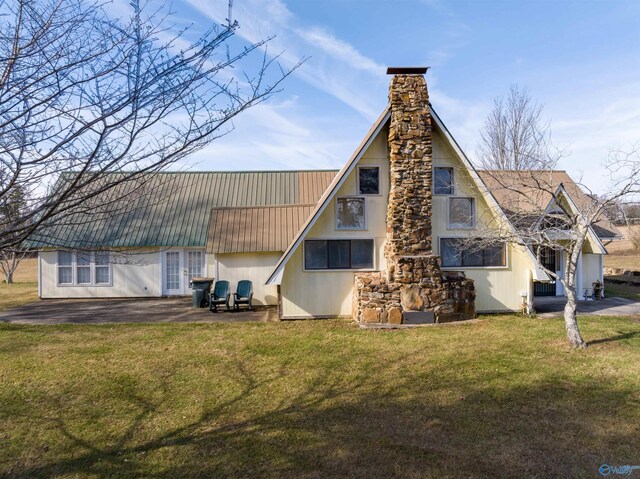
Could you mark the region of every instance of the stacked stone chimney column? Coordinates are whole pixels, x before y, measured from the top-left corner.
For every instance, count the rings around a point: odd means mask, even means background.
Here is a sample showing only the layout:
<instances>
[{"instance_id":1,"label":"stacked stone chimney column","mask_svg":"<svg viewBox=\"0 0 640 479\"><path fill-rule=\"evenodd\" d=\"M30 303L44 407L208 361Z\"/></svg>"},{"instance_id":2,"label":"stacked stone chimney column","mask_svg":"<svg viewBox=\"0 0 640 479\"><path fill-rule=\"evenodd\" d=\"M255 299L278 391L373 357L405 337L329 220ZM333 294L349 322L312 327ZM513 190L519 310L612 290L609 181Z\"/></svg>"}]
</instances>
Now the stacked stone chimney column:
<instances>
[{"instance_id":1,"label":"stacked stone chimney column","mask_svg":"<svg viewBox=\"0 0 640 479\"><path fill-rule=\"evenodd\" d=\"M359 273L355 275L353 310L354 319L361 322L401 323L406 312L434 311L435 322L453 321L475 317L475 292L472 280L467 280L462 272L441 273L439 257L432 255L432 133L429 101L425 77L419 74L396 74L391 80L389 94L391 112L388 141L390 168L390 187L386 219L386 233L385 254L388 271L373 273Z\"/></svg>"}]
</instances>

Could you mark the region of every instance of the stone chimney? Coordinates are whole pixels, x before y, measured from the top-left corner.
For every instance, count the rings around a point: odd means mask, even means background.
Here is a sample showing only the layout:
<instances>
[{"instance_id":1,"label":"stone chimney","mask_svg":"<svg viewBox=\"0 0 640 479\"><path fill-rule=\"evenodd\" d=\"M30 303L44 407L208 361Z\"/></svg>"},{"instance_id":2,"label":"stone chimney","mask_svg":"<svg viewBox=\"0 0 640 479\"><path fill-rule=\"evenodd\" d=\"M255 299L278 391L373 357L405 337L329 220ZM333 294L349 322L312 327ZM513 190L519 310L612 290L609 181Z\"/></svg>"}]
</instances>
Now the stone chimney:
<instances>
[{"instance_id":1,"label":"stone chimney","mask_svg":"<svg viewBox=\"0 0 640 479\"><path fill-rule=\"evenodd\" d=\"M393 280L395 261L397 257L416 256L420 257L431 256L432 154L431 120L427 87L424 75L426 68L420 69L389 69L396 73L391 80L389 91L389 99L391 114L388 139L390 168L390 188L386 221L387 227L385 254L389 265L389 280Z\"/></svg>"},{"instance_id":2,"label":"stone chimney","mask_svg":"<svg viewBox=\"0 0 640 479\"><path fill-rule=\"evenodd\" d=\"M390 168L390 189L387 208L385 254L387 262L387 272L357 273L355 277L353 305L353 316L356 321L372 323L439 322L475 318L475 292L472 280L467 280L462 272L440 272L440 257L432 255L431 221L432 217L432 132L429 100L425 78L426 68L389 68L387 72L393 74L389 90L389 99L391 112L388 141Z\"/></svg>"}]
</instances>

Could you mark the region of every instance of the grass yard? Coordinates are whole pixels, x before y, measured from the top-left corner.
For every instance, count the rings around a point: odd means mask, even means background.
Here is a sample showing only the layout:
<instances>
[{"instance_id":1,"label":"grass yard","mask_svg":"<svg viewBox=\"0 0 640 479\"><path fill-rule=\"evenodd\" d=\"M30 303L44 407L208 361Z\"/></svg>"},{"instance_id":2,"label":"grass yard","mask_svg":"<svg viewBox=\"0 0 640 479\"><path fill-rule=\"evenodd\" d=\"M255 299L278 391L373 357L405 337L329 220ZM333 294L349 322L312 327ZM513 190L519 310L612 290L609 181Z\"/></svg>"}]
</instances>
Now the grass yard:
<instances>
[{"instance_id":1,"label":"grass yard","mask_svg":"<svg viewBox=\"0 0 640 479\"><path fill-rule=\"evenodd\" d=\"M14 284L8 284L4 283L4 277L0 277L0 311L38 300L37 291L37 258L27 258L20 263L14 275Z\"/></svg>"},{"instance_id":2,"label":"grass yard","mask_svg":"<svg viewBox=\"0 0 640 479\"><path fill-rule=\"evenodd\" d=\"M347 321L314 321L231 324L165 324L94 326L34 326L0 325L0 477L163 477L292 477L301 478L352 477L597 477L600 464L640 464L640 322L634 319L586 318L581 321L584 336L592 344L583 352L567 348L561 320L496 316L469 323L400 331L362 331Z\"/></svg>"}]
</instances>

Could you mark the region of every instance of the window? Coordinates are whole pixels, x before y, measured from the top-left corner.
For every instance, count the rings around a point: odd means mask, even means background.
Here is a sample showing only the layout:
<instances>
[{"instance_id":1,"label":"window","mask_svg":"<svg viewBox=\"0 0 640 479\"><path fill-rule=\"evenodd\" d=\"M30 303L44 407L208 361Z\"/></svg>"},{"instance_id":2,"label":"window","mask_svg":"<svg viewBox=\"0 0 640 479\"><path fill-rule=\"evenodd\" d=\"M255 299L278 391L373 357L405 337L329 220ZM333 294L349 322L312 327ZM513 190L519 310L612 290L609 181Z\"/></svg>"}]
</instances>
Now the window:
<instances>
[{"instance_id":1,"label":"window","mask_svg":"<svg viewBox=\"0 0 640 479\"><path fill-rule=\"evenodd\" d=\"M366 230L365 211L365 198L357 197L345 197L336 199L336 230Z\"/></svg>"},{"instance_id":2,"label":"window","mask_svg":"<svg viewBox=\"0 0 640 479\"><path fill-rule=\"evenodd\" d=\"M108 252L96 252L95 255L95 284L108 284L111 282L110 273L110 256Z\"/></svg>"},{"instance_id":3,"label":"window","mask_svg":"<svg viewBox=\"0 0 640 479\"><path fill-rule=\"evenodd\" d=\"M443 267L497 267L506 265L505 248L505 244L503 243L485 246L475 248L463 239L457 238L442 238L440 241L440 254Z\"/></svg>"},{"instance_id":4,"label":"window","mask_svg":"<svg viewBox=\"0 0 640 479\"><path fill-rule=\"evenodd\" d=\"M58 284L73 284L73 257L72 253L68 252L58 251Z\"/></svg>"},{"instance_id":5,"label":"window","mask_svg":"<svg viewBox=\"0 0 640 479\"><path fill-rule=\"evenodd\" d=\"M70 252L58 251L58 285L111 285L111 267L110 254L107 252L98 252L94 253L86 252Z\"/></svg>"},{"instance_id":6,"label":"window","mask_svg":"<svg viewBox=\"0 0 640 479\"><path fill-rule=\"evenodd\" d=\"M434 180L433 193L439 195L449 195L454 194L454 173L453 168L449 167L434 167L434 175L433 173Z\"/></svg>"},{"instance_id":7,"label":"window","mask_svg":"<svg viewBox=\"0 0 640 479\"><path fill-rule=\"evenodd\" d=\"M306 240L304 244L304 262L306 270L347 269L373 269L374 240L370 239L354 239L352 240Z\"/></svg>"},{"instance_id":8,"label":"window","mask_svg":"<svg viewBox=\"0 0 640 479\"><path fill-rule=\"evenodd\" d=\"M203 251L187 251L187 266L189 283L195 277L203 277Z\"/></svg>"},{"instance_id":9,"label":"window","mask_svg":"<svg viewBox=\"0 0 640 479\"><path fill-rule=\"evenodd\" d=\"M81 253L76 253L76 280L77 284L91 284L91 254L85 252Z\"/></svg>"},{"instance_id":10,"label":"window","mask_svg":"<svg viewBox=\"0 0 640 479\"><path fill-rule=\"evenodd\" d=\"M365 167L363 166L358 168L358 194L365 195L377 195L380 193L379 182L379 167Z\"/></svg>"},{"instance_id":11,"label":"window","mask_svg":"<svg viewBox=\"0 0 640 479\"><path fill-rule=\"evenodd\" d=\"M473 198L450 197L448 203L448 215L449 219L448 224L450 228L472 228L475 223L475 203Z\"/></svg>"}]
</instances>

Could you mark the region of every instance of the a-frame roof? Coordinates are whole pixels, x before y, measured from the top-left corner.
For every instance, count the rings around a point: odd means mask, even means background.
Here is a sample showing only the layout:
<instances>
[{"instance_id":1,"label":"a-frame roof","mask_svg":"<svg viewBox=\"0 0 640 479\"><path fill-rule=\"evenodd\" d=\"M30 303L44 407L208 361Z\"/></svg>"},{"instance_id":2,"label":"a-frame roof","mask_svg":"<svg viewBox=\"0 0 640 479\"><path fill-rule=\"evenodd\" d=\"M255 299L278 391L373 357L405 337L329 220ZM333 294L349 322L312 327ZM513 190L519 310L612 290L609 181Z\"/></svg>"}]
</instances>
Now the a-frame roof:
<instances>
[{"instance_id":1,"label":"a-frame roof","mask_svg":"<svg viewBox=\"0 0 640 479\"><path fill-rule=\"evenodd\" d=\"M387 106L360 143L349 160L336 176L310 216L293 240L279 261L274 270L267 280L266 284L280 284L285 266L295 251L300 245L310 230L347 177L352 171L368 147L390 119L390 107ZM517 234L504 212L478 174L471 162L457 143L430 103L431 116L434 124L442 134L445 140L451 147L468 170L474 182L487 201L490 208L494 213L503 219L508 226ZM533 275L536 280L550 280L548 276L540 266L534 254L526 247L527 252L534 266Z\"/></svg>"}]
</instances>

